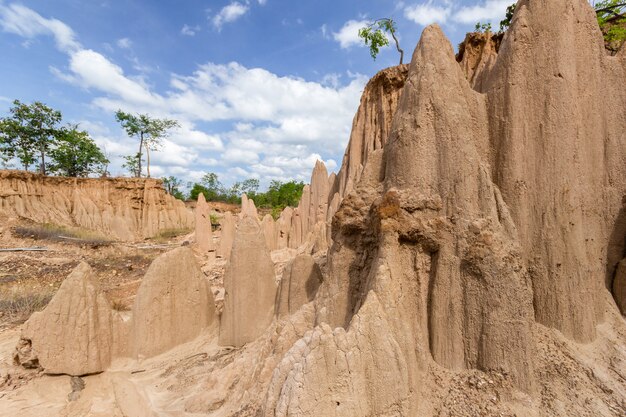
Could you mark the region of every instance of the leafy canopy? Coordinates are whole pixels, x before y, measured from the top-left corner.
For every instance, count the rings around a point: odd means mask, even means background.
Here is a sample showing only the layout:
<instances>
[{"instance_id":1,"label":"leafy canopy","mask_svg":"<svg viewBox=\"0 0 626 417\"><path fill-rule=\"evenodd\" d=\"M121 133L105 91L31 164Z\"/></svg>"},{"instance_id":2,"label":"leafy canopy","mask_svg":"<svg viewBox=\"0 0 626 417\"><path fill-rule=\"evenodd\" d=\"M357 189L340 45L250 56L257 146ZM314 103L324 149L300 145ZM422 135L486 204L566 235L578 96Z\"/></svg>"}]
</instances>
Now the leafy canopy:
<instances>
[{"instance_id":1,"label":"leafy canopy","mask_svg":"<svg viewBox=\"0 0 626 417\"><path fill-rule=\"evenodd\" d=\"M375 60L381 48L389 45L389 40L385 33L390 33L395 43L396 48L400 55L400 66L403 62L404 51L400 47L396 34L397 29L394 21L389 18L383 18L375 20L359 30L358 35L364 41L365 45L369 47L371 57Z\"/></svg>"},{"instance_id":2,"label":"leafy canopy","mask_svg":"<svg viewBox=\"0 0 626 417\"><path fill-rule=\"evenodd\" d=\"M10 109L10 116L0 119L0 150L5 161L13 158L17 158L25 170L29 170L30 166L37 162L41 174L46 174L46 156L55 144L58 131L57 125L62 119L61 112L57 111L38 101L28 104L23 103L18 100L14 100L13 105Z\"/></svg>"},{"instance_id":3,"label":"leafy canopy","mask_svg":"<svg viewBox=\"0 0 626 417\"><path fill-rule=\"evenodd\" d=\"M241 182L236 182L230 187L226 187L221 183L217 174L213 173L207 173L202 178L200 183L193 183L188 197L192 200L196 200L200 193L204 194L207 201L217 201L237 204L241 202L241 194L246 193L248 197L254 201L257 207L267 208L271 208L275 216L279 214L281 210L288 206L297 206L302 194L304 183L295 181L283 182L275 180L271 182L267 192L257 192L260 185L258 179L247 179Z\"/></svg>"},{"instance_id":4,"label":"leafy canopy","mask_svg":"<svg viewBox=\"0 0 626 417\"><path fill-rule=\"evenodd\" d=\"M603 0L595 3L594 7L596 12L598 23L604 35L605 45L611 52L616 53L626 41L626 2L623 0Z\"/></svg>"},{"instance_id":5,"label":"leafy canopy","mask_svg":"<svg viewBox=\"0 0 626 417\"><path fill-rule=\"evenodd\" d=\"M123 165L137 177L141 177L144 147L148 157L147 164L147 168L148 178L150 175L150 165L149 152L159 150L162 144L163 138L167 137L171 129L180 126L177 120L153 118L146 114L131 114L118 110L115 114L116 119L130 137L138 137L140 141L137 154L124 157L127 162Z\"/></svg>"},{"instance_id":6,"label":"leafy canopy","mask_svg":"<svg viewBox=\"0 0 626 417\"><path fill-rule=\"evenodd\" d=\"M69 125L57 131L57 143L55 148L50 151L50 155L53 161L50 165L50 171L58 175L73 177L86 177L90 174L95 173L103 173L105 165L110 163L100 149L86 131L79 130L78 125Z\"/></svg>"},{"instance_id":7,"label":"leafy canopy","mask_svg":"<svg viewBox=\"0 0 626 417\"><path fill-rule=\"evenodd\" d=\"M363 39L365 45L369 47L371 57L375 60L380 51L380 47L384 47L389 45L389 41L382 28L377 25L376 29L373 24L372 26L367 26L359 30L359 37Z\"/></svg>"},{"instance_id":8,"label":"leafy canopy","mask_svg":"<svg viewBox=\"0 0 626 417\"><path fill-rule=\"evenodd\" d=\"M185 200L184 193L179 189L182 185L182 181L174 176L167 177L163 177L162 179L164 187L167 193L180 200Z\"/></svg>"}]
</instances>

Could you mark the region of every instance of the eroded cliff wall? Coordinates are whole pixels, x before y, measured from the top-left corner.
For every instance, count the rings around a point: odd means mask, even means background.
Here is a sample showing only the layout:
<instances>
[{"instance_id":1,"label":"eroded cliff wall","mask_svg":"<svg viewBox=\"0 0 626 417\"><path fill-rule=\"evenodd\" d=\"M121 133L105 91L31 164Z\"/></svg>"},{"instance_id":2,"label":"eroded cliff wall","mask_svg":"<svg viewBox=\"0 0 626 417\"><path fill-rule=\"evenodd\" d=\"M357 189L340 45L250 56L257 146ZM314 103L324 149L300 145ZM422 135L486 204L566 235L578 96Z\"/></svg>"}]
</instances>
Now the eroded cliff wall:
<instances>
[{"instance_id":1,"label":"eroded cliff wall","mask_svg":"<svg viewBox=\"0 0 626 417\"><path fill-rule=\"evenodd\" d=\"M67 226L76 226L99 232L114 239L125 240L143 239L156 236L160 231L168 229L184 229L194 227L193 215L182 202L168 195L163 188L160 180L152 179L117 178L102 178L96 179L84 178L44 177L37 174L19 171L4 170L0 172L0 212L10 216L16 216L40 223L51 223Z\"/></svg>"}]
</instances>

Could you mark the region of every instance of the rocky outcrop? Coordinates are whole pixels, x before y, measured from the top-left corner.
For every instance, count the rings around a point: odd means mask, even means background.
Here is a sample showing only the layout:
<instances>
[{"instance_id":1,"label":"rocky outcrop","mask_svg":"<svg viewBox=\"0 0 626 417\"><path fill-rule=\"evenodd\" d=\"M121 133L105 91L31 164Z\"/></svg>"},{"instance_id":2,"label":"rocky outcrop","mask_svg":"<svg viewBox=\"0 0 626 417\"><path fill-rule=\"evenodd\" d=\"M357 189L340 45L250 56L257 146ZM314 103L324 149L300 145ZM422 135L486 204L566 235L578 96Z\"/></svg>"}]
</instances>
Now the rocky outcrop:
<instances>
[{"instance_id":1,"label":"rocky outcrop","mask_svg":"<svg viewBox=\"0 0 626 417\"><path fill-rule=\"evenodd\" d=\"M308 333L293 346L276 369L269 388L263 415L279 417L294 416L308 417L319 416L342 416L350 417L373 416L403 416L418 415L410 413L407 399L409 395L409 372L400 347L395 340L390 329L389 321L374 293L354 318L351 330L347 332L341 327L333 329L324 323ZM289 369L288 373L281 373L281 369Z\"/></svg>"},{"instance_id":2,"label":"rocky outcrop","mask_svg":"<svg viewBox=\"0 0 626 417\"><path fill-rule=\"evenodd\" d=\"M210 215L210 208L206 201L204 195L200 192L195 210L195 239L198 250L202 253L215 252L215 245L213 241L212 225Z\"/></svg>"},{"instance_id":3,"label":"rocky outcrop","mask_svg":"<svg viewBox=\"0 0 626 417\"><path fill-rule=\"evenodd\" d=\"M286 265L279 284L276 297L276 313L279 317L294 313L303 305L313 300L323 279L321 271L312 256L307 254L302 254L297 256Z\"/></svg>"},{"instance_id":4,"label":"rocky outcrop","mask_svg":"<svg viewBox=\"0 0 626 417\"><path fill-rule=\"evenodd\" d=\"M461 67L470 85L477 90L483 88L483 84L488 77L495 63L500 45L503 37L503 33L479 32L473 32L467 34L464 40L459 46L459 50L456 56L456 59Z\"/></svg>"},{"instance_id":5,"label":"rocky outcrop","mask_svg":"<svg viewBox=\"0 0 626 417\"><path fill-rule=\"evenodd\" d=\"M246 194L244 193L241 198L241 211L238 218L243 218L247 216L252 218L258 221L258 213L255 205L254 200L248 198Z\"/></svg>"},{"instance_id":6,"label":"rocky outcrop","mask_svg":"<svg viewBox=\"0 0 626 417\"><path fill-rule=\"evenodd\" d=\"M368 83L365 88L357 112L353 121L352 129L348 145L344 154L340 170L336 178L336 184L333 188L329 200L333 198L334 192L338 192L341 199L351 192L358 180L371 152L378 149L382 149L387 142L393 118L396 111L401 92L405 84L408 71L408 65L401 65L383 70L376 74Z\"/></svg>"},{"instance_id":7,"label":"rocky outcrop","mask_svg":"<svg viewBox=\"0 0 626 417\"><path fill-rule=\"evenodd\" d=\"M359 180L364 166L372 152L383 147L387 141L392 119L396 110L400 93L406 80L408 65L403 65L382 70L370 80L365 89L353 123L353 127L349 143L343 158L342 166L338 174L333 173L329 175L323 162L317 161L313 170L309 185L305 186L297 208L285 208L276 226L276 245L269 248L273 250L285 247L296 248L306 244L316 251L326 250L331 241L331 227L332 219L342 200L354 187Z\"/></svg>"},{"instance_id":8,"label":"rocky outcrop","mask_svg":"<svg viewBox=\"0 0 626 417\"><path fill-rule=\"evenodd\" d=\"M557 329L570 338L587 343L595 338L596 325L603 320L603 291L607 286L607 245L622 206L622 198L626 191L626 112L614 110L626 108L626 75L623 61L606 55L602 36L593 11L586 2L544 0L535 2L519 1L514 20L504 39L495 65L482 90L487 96L491 151L483 152L492 168L493 178L509 208L518 232L522 254L533 286L534 312L538 322ZM618 86L607 95L606 85ZM545 16L559 16L551 20Z\"/></svg>"},{"instance_id":9,"label":"rocky outcrop","mask_svg":"<svg viewBox=\"0 0 626 417\"><path fill-rule=\"evenodd\" d=\"M272 378L267 405L275 416L328 414L355 415L423 415L432 388L425 388L434 371L432 361L455 372L502 370L518 390L534 395L540 363L545 367L545 345L537 343L535 322L556 329L573 341L591 341L606 309L607 282L613 282L614 296L621 301L622 264L612 279L608 252L624 254L623 248L609 248L620 222L621 199L626 189L626 116L610 109L626 108L626 77L624 62L606 55L593 12L584 0L522 2L497 54L483 50L473 63L467 57L463 68L456 63L451 46L437 26L426 28L414 54L384 149L371 151L350 192L350 186L332 220L332 246L328 255L328 278L322 283L315 301L319 326L296 343ZM370 364L387 360L389 374L377 374L358 359L365 348ZM606 97L602 79L620 87ZM392 379L407 390L385 391ZM557 24L545 16L559 16Z\"/></svg>"},{"instance_id":10,"label":"rocky outcrop","mask_svg":"<svg viewBox=\"0 0 626 417\"><path fill-rule=\"evenodd\" d=\"M220 222L220 239L219 246L217 252L217 256L228 259L230 256L235 235L235 219L231 212L227 211L222 218Z\"/></svg>"},{"instance_id":11,"label":"rocky outcrop","mask_svg":"<svg viewBox=\"0 0 626 417\"><path fill-rule=\"evenodd\" d=\"M276 290L274 267L262 232L256 220L246 216L238 224L229 260L224 277L224 309L220 320L219 344L223 346L234 346L239 347L258 338L267 328L272 321L274 313L274 305Z\"/></svg>"},{"instance_id":12,"label":"rocky outcrop","mask_svg":"<svg viewBox=\"0 0 626 417\"><path fill-rule=\"evenodd\" d=\"M131 336L134 356L147 357L153 356L194 338L214 321L215 313L215 301L202 272L191 250L183 247L167 252L153 261L145 275L139 288L133 307L132 329Z\"/></svg>"},{"instance_id":13,"label":"rocky outcrop","mask_svg":"<svg viewBox=\"0 0 626 417\"><path fill-rule=\"evenodd\" d=\"M52 223L64 226L76 226L99 232L104 235L121 240L130 240L154 237L161 231L168 229L185 229L193 227L193 214L185 208L184 203L167 194L163 188L160 180L152 179L122 178L80 178L46 177L27 172L0 170L0 212L12 216L17 216L41 223Z\"/></svg>"},{"instance_id":14,"label":"rocky outcrop","mask_svg":"<svg viewBox=\"0 0 626 417\"><path fill-rule=\"evenodd\" d=\"M273 218L270 214L266 214L263 218L261 222L261 226L265 238L265 242L268 249L273 250L278 249L278 232L277 225Z\"/></svg>"},{"instance_id":15,"label":"rocky outcrop","mask_svg":"<svg viewBox=\"0 0 626 417\"><path fill-rule=\"evenodd\" d=\"M118 314L112 310L107 299L101 291L89 265L83 262L65 279L54 297L43 311L34 313L24 325L15 358L17 363L30 367L41 366L46 373L53 374L83 375L101 372L107 368L114 356L124 349L124 342L117 337L123 324Z\"/></svg>"}]
</instances>

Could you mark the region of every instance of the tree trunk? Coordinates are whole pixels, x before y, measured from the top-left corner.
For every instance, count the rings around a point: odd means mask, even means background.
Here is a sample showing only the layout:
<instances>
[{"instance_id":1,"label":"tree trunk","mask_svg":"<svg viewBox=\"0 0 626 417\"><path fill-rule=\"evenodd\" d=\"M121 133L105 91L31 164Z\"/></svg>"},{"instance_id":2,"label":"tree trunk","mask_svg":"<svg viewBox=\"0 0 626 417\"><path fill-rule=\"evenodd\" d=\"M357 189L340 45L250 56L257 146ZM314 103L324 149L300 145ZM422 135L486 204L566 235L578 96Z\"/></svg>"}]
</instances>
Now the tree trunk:
<instances>
[{"instance_id":1,"label":"tree trunk","mask_svg":"<svg viewBox=\"0 0 626 417\"><path fill-rule=\"evenodd\" d=\"M146 166L147 170L147 177L150 178L150 150L148 144L146 144L145 148L146 150L147 162Z\"/></svg>"},{"instance_id":2,"label":"tree trunk","mask_svg":"<svg viewBox=\"0 0 626 417\"><path fill-rule=\"evenodd\" d=\"M403 63L403 57L404 53L403 49L400 48L398 40L395 35L394 31L391 31L391 34L395 42L396 46L397 49L400 54L400 63L398 64L402 65Z\"/></svg>"},{"instance_id":3,"label":"tree trunk","mask_svg":"<svg viewBox=\"0 0 626 417\"><path fill-rule=\"evenodd\" d=\"M138 155L137 168L136 177L141 177L142 168L141 163L143 149L144 137L143 138L144 133L140 131L140 143Z\"/></svg>"},{"instance_id":4,"label":"tree trunk","mask_svg":"<svg viewBox=\"0 0 626 417\"><path fill-rule=\"evenodd\" d=\"M40 174L42 175L46 175L45 162L45 153L42 151L40 151L41 161L40 170Z\"/></svg>"}]
</instances>

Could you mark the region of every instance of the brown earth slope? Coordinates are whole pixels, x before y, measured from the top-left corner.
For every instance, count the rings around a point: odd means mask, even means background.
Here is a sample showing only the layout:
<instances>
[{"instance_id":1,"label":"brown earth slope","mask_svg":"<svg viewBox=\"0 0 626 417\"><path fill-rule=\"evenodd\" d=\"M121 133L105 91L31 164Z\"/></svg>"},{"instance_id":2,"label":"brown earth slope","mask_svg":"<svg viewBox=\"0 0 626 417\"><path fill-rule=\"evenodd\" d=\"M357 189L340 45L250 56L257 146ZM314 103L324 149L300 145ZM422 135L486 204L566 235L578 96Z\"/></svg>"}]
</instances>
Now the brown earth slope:
<instances>
[{"instance_id":1,"label":"brown earth slope","mask_svg":"<svg viewBox=\"0 0 626 417\"><path fill-rule=\"evenodd\" d=\"M0 213L9 216L15 216L31 220L38 223L51 223L63 226L76 226L96 231L115 239L127 241L154 237L161 231L171 229L188 229L193 227L193 216L185 207L183 203L166 194L160 180L152 179L118 178L79 178L45 177L30 172L0 170Z\"/></svg>"}]
</instances>

